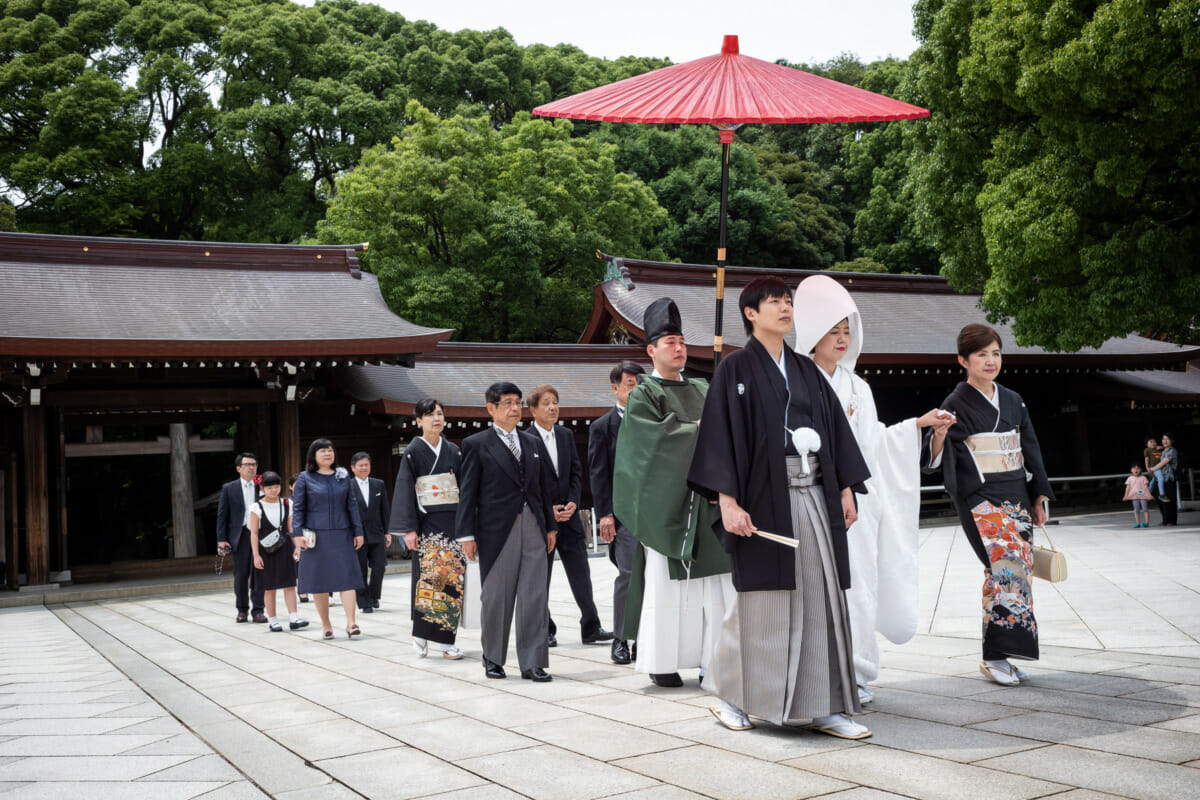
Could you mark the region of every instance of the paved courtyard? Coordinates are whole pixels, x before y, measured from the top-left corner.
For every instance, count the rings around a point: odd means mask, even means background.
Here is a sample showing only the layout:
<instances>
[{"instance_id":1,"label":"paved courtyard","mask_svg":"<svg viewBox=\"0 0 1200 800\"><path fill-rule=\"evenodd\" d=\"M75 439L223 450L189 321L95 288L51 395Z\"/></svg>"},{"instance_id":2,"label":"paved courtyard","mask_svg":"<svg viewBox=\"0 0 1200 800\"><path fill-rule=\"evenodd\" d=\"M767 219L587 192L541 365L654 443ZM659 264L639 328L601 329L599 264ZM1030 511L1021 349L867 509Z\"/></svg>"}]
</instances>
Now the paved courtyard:
<instances>
[{"instance_id":1,"label":"paved courtyard","mask_svg":"<svg viewBox=\"0 0 1200 800\"><path fill-rule=\"evenodd\" d=\"M506 798L666 800L689 798L1062 798L1200 798L1200 514L1186 513L1179 528L1131 529L1127 513L1076 517L1050 529L1071 562L1069 582L1034 585L1044 656L1021 688L1001 688L978 673L980 568L960 533L948 526L921 530L922 625L918 637L902 647L881 640L883 667L867 723L876 735L862 743L765 725L745 734L726 731L711 717L693 669L682 690L655 689L644 676L610 663L607 647L581 646L566 580L558 566L551 597L561 643L551 654L552 684L522 682L512 661L508 681L483 679L477 630L459 636L467 660L418 659L409 647L408 575L388 576L381 613L360 617L364 637L323 642L311 605L300 608L315 624L303 632L271 634L262 625L235 625L231 590L0 609L0 798L264 798ZM606 620L614 570L604 558L590 562Z\"/></svg>"}]
</instances>

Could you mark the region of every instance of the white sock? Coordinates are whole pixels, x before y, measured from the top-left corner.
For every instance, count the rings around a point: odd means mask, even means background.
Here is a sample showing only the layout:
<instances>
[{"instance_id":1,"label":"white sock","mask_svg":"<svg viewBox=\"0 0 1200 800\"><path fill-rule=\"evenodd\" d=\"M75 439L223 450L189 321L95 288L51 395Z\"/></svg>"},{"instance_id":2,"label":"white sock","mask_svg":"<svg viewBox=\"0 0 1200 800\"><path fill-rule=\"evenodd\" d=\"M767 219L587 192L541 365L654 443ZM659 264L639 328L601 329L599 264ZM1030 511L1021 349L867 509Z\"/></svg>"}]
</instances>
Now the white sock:
<instances>
[{"instance_id":1,"label":"white sock","mask_svg":"<svg viewBox=\"0 0 1200 800\"><path fill-rule=\"evenodd\" d=\"M1011 668L1011 666L1007 659L1003 659L999 660L985 660L984 663L990 666L1001 668Z\"/></svg>"},{"instance_id":2,"label":"white sock","mask_svg":"<svg viewBox=\"0 0 1200 800\"><path fill-rule=\"evenodd\" d=\"M452 644L439 643L439 646L442 651L449 651L454 649L456 645Z\"/></svg>"},{"instance_id":3,"label":"white sock","mask_svg":"<svg viewBox=\"0 0 1200 800\"><path fill-rule=\"evenodd\" d=\"M269 618L269 624L272 625L276 625L280 624L280 621L278 617L273 617Z\"/></svg>"},{"instance_id":4,"label":"white sock","mask_svg":"<svg viewBox=\"0 0 1200 800\"><path fill-rule=\"evenodd\" d=\"M295 622L299 621L299 616L298 612L289 612L289 622Z\"/></svg>"},{"instance_id":5,"label":"white sock","mask_svg":"<svg viewBox=\"0 0 1200 800\"><path fill-rule=\"evenodd\" d=\"M726 701L722 700L721 703L723 712L736 717L742 717L746 716L743 710Z\"/></svg>"}]
</instances>

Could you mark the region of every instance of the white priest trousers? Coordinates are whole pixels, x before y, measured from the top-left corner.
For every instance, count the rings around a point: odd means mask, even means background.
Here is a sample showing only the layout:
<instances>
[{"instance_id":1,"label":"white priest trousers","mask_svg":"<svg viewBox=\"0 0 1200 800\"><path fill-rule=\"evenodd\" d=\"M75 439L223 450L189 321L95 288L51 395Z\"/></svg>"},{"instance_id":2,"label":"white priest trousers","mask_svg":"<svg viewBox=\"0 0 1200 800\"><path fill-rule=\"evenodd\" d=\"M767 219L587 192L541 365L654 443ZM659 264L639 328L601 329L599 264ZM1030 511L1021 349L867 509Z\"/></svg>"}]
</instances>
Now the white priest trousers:
<instances>
[{"instance_id":1,"label":"white priest trousers","mask_svg":"<svg viewBox=\"0 0 1200 800\"><path fill-rule=\"evenodd\" d=\"M646 547L646 560L643 601L637 641L636 671L649 674L670 674L680 670L707 666L718 641L726 612L736 598L730 574L683 580L671 580L668 558Z\"/></svg>"}]
</instances>

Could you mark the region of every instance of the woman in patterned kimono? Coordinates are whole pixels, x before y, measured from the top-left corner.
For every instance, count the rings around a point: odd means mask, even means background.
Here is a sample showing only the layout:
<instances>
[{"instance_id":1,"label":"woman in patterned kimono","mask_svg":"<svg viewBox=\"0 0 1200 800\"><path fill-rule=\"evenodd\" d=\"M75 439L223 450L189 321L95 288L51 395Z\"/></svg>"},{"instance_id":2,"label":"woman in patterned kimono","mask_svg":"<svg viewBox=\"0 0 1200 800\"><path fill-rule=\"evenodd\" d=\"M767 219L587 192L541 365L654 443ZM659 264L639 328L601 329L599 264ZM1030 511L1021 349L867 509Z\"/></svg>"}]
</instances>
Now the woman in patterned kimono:
<instances>
[{"instance_id":1,"label":"woman in patterned kimono","mask_svg":"<svg viewBox=\"0 0 1200 800\"><path fill-rule=\"evenodd\" d=\"M461 546L454 538L458 497L457 480L461 459L460 448L442 436L445 421L443 408L437 400L427 397L416 404L414 415L422 433L406 447L395 485L389 530L393 535L402 536L412 559L412 597L413 649L420 658L428 655L430 641L437 643L444 659L456 660L465 655L454 643L462 612L465 563Z\"/></svg>"},{"instance_id":2,"label":"woman in patterned kimono","mask_svg":"<svg viewBox=\"0 0 1200 800\"><path fill-rule=\"evenodd\" d=\"M956 416L956 423L944 434L933 428L924 441L926 471L942 467L945 485L955 505L966 536L985 568L983 588L983 657L980 672L1003 686L1014 686L1027 676L1008 659L1035 660L1039 657L1037 625L1032 606L1032 527L1044 525L1048 513L1046 503L1054 498L1028 411L1020 395L995 383L1002 364L1000 335L988 325L972 324L964 327L958 337L958 361L967 373L967 380L959 384L940 406Z\"/></svg>"}]
</instances>

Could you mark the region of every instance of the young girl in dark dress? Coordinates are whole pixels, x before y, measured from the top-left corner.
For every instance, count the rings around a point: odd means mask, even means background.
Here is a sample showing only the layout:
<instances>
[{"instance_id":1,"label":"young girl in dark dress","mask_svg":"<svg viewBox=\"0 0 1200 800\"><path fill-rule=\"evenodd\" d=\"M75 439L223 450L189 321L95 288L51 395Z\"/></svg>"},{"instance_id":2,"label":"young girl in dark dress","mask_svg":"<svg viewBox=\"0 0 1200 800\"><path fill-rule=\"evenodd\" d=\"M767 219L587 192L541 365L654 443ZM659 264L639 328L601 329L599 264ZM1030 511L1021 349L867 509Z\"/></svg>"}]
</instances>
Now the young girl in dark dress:
<instances>
[{"instance_id":1,"label":"young girl in dark dress","mask_svg":"<svg viewBox=\"0 0 1200 800\"><path fill-rule=\"evenodd\" d=\"M396 479L389 532L403 537L412 559L412 595L413 649L420 658L427 655L430 641L437 643L444 659L461 659L464 653L455 645L456 630L461 620L465 566L461 545L454 538L458 497L457 480L461 459L459 448L441 435L444 425L444 412L438 400L427 398L417 403L414 415L423 434L408 444Z\"/></svg>"},{"instance_id":2,"label":"young girl in dark dress","mask_svg":"<svg viewBox=\"0 0 1200 800\"><path fill-rule=\"evenodd\" d=\"M308 621L300 620L297 610L296 583L296 549L290 537L291 525L291 503L279 497L282 483L280 476L271 470L262 474L260 486L264 496L249 508L249 526L255 571L254 581L264 592L264 603L271 632L282 632L282 623L277 615L276 591L282 589L289 614L289 629L294 630L308 626ZM277 540L279 544L268 553L263 541Z\"/></svg>"},{"instance_id":3,"label":"young girl in dark dress","mask_svg":"<svg viewBox=\"0 0 1200 800\"><path fill-rule=\"evenodd\" d=\"M933 428L924 441L923 465L928 472L941 466L947 491L951 495L967 538L985 568L983 588L983 658L979 670L1000 685L1014 686L1027 676L1007 659L1034 660L1039 658L1038 629L1032 606L1032 528L1046 524L1046 503L1054 498L1028 411L1020 395L995 383L1002 363L1000 335L988 325L972 324L964 327L958 337L958 361L967 372L967 380L959 384L940 406L957 418L948 431Z\"/></svg>"}]
</instances>

